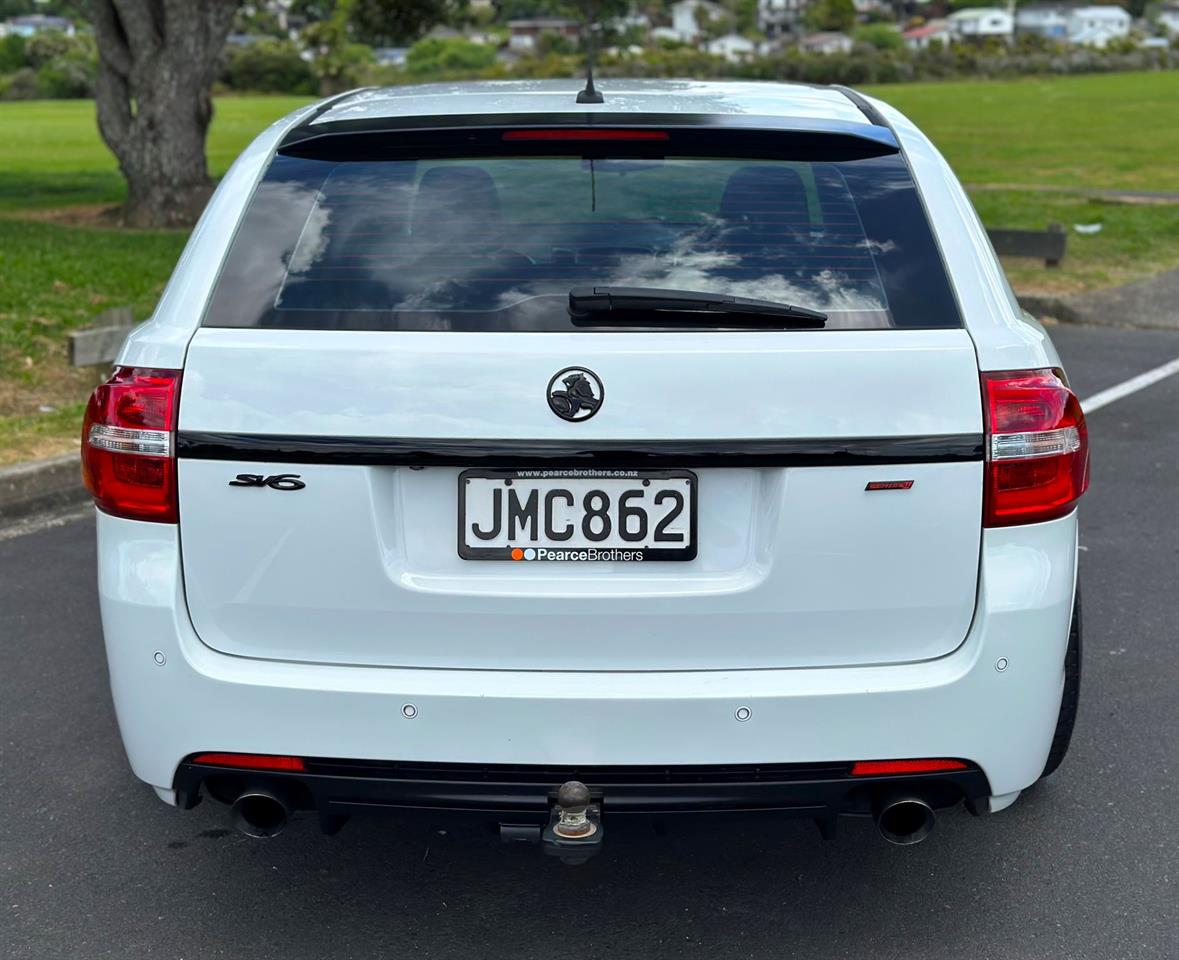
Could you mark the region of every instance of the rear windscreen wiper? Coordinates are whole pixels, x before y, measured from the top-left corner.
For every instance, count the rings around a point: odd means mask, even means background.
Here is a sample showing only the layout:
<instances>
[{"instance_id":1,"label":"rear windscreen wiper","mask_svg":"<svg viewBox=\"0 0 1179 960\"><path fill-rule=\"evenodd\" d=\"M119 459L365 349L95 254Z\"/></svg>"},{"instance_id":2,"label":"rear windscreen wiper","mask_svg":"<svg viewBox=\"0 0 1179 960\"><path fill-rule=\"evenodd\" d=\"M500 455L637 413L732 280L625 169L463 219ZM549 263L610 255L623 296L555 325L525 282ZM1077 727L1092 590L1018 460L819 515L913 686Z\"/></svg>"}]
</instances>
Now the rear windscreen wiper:
<instances>
[{"instance_id":1,"label":"rear windscreen wiper","mask_svg":"<svg viewBox=\"0 0 1179 960\"><path fill-rule=\"evenodd\" d=\"M744 321L741 326L781 326L793 329L818 329L825 326L827 314L779 302L709 293L637 287L594 286L573 288L569 294L569 313L574 323L633 325L702 322L712 322L722 326L731 325L727 320L717 321L718 314Z\"/></svg>"}]
</instances>

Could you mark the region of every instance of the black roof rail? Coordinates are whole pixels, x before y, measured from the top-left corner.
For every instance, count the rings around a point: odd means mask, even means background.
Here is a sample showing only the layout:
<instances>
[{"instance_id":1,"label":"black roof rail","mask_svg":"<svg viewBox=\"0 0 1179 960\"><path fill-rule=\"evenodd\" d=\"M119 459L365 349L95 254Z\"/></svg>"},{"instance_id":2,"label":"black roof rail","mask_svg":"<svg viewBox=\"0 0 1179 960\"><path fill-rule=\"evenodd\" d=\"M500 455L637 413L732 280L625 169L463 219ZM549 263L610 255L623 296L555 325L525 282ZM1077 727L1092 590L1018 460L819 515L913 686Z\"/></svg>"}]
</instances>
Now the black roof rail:
<instances>
[{"instance_id":1,"label":"black roof rail","mask_svg":"<svg viewBox=\"0 0 1179 960\"><path fill-rule=\"evenodd\" d=\"M856 106L873 125L891 129L891 126L875 106L856 90L839 84L831 84L830 88L842 94Z\"/></svg>"}]
</instances>

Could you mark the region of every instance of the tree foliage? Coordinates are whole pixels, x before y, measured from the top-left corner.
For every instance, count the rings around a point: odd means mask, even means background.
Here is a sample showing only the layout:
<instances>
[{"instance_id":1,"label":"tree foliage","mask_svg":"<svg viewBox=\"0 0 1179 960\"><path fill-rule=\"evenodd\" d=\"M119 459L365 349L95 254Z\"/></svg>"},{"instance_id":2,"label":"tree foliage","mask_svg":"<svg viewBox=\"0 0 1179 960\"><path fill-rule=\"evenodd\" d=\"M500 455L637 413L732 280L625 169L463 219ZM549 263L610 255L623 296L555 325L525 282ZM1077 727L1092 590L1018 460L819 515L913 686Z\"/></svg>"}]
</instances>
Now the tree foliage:
<instances>
[{"instance_id":1,"label":"tree foliage","mask_svg":"<svg viewBox=\"0 0 1179 960\"><path fill-rule=\"evenodd\" d=\"M46 31L25 39L13 34L0 41L0 75L5 75L2 99L67 98L83 98L93 96L96 82L97 54L93 37L82 33L71 37L56 31Z\"/></svg>"},{"instance_id":2,"label":"tree foliage","mask_svg":"<svg viewBox=\"0 0 1179 960\"><path fill-rule=\"evenodd\" d=\"M849 31L856 21L856 12L853 0L817 0L806 9L805 18L807 23L813 30L844 32Z\"/></svg>"},{"instance_id":3,"label":"tree foliage","mask_svg":"<svg viewBox=\"0 0 1179 960\"><path fill-rule=\"evenodd\" d=\"M63 56L93 51L93 43L88 38L78 37L70 37L60 31L44 31L35 34L26 40L24 47L25 60L27 65L37 69L54 59Z\"/></svg>"},{"instance_id":4,"label":"tree foliage","mask_svg":"<svg viewBox=\"0 0 1179 960\"><path fill-rule=\"evenodd\" d=\"M335 0L293 0L289 9L291 15L302 17L309 22L315 22L327 19L331 16L335 8Z\"/></svg>"},{"instance_id":5,"label":"tree foliage","mask_svg":"<svg viewBox=\"0 0 1179 960\"><path fill-rule=\"evenodd\" d=\"M0 39L0 74L7 74L26 66L26 43L25 38L15 34Z\"/></svg>"},{"instance_id":6,"label":"tree foliage","mask_svg":"<svg viewBox=\"0 0 1179 960\"><path fill-rule=\"evenodd\" d=\"M319 81L312 67L301 57L299 47L287 40L265 39L251 45L233 50L222 74L222 79L230 88L240 91L282 93L313 95L318 91Z\"/></svg>"},{"instance_id":7,"label":"tree foliage","mask_svg":"<svg viewBox=\"0 0 1179 960\"><path fill-rule=\"evenodd\" d=\"M743 34L753 32L758 29L758 15L759 7L758 0L725 0L724 5L731 15L736 32Z\"/></svg>"},{"instance_id":8,"label":"tree foliage","mask_svg":"<svg viewBox=\"0 0 1179 960\"><path fill-rule=\"evenodd\" d=\"M371 47L353 42L347 22L347 10L339 10L328 19L308 25L303 34L304 42L314 55L312 66L319 80L320 94L330 95L361 85L361 77L375 62Z\"/></svg>"},{"instance_id":9,"label":"tree foliage","mask_svg":"<svg viewBox=\"0 0 1179 960\"><path fill-rule=\"evenodd\" d=\"M496 4L497 18L502 21L539 17L561 17L579 20L585 20L592 15L593 19L599 22L626 14L631 6L630 0L500 0Z\"/></svg>"},{"instance_id":10,"label":"tree foliage","mask_svg":"<svg viewBox=\"0 0 1179 960\"><path fill-rule=\"evenodd\" d=\"M887 23L873 23L859 26L853 30L852 37L856 42L868 45L882 51L902 49L904 43L901 33L892 25Z\"/></svg>"},{"instance_id":11,"label":"tree foliage","mask_svg":"<svg viewBox=\"0 0 1179 960\"><path fill-rule=\"evenodd\" d=\"M436 24L448 22L456 18L466 7L466 0L341 0L340 7L347 9L348 20L356 35L373 46L396 46L410 43Z\"/></svg>"},{"instance_id":12,"label":"tree foliage","mask_svg":"<svg viewBox=\"0 0 1179 960\"><path fill-rule=\"evenodd\" d=\"M5 20L11 17L32 14L39 14L61 16L76 21L85 21L89 19L89 0L0 0L0 20Z\"/></svg>"},{"instance_id":13,"label":"tree foliage","mask_svg":"<svg viewBox=\"0 0 1179 960\"><path fill-rule=\"evenodd\" d=\"M477 44L463 38L426 37L414 44L407 53L406 68L409 73L419 75L441 74L477 71L491 66L496 60L495 48L481 44Z\"/></svg>"},{"instance_id":14,"label":"tree foliage","mask_svg":"<svg viewBox=\"0 0 1179 960\"><path fill-rule=\"evenodd\" d=\"M232 30L236 33L267 36L277 39L282 39L286 37L286 32L282 28L279 17L273 10L254 4L250 4L240 8L235 18Z\"/></svg>"}]
</instances>

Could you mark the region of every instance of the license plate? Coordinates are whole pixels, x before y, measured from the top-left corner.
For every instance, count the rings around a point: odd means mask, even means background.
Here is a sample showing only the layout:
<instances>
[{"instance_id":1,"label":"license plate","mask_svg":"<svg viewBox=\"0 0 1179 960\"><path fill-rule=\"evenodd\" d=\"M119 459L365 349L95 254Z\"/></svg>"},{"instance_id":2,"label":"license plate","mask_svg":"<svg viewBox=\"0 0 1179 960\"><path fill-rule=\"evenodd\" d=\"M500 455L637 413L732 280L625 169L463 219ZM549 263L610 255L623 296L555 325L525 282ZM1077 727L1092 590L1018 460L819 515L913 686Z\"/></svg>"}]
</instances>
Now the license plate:
<instances>
[{"instance_id":1,"label":"license plate","mask_svg":"<svg viewBox=\"0 0 1179 960\"><path fill-rule=\"evenodd\" d=\"M509 471L467 470L459 476L458 510L459 522L458 552L463 559L538 562L608 561L612 562L685 561L696 557L696 475L690 471L566 470L537 470Z\"/></svg>"}]
</instances>

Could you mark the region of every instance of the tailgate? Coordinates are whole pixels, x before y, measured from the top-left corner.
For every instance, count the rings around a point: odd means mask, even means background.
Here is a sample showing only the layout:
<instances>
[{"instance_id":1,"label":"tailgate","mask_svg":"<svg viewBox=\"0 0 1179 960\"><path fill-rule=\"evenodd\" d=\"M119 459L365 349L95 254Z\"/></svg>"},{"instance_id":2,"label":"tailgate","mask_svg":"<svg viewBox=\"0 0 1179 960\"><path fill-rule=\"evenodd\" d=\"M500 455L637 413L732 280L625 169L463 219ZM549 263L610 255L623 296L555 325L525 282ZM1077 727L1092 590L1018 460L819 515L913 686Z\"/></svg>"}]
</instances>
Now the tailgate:
<instances>
[{"instance_id":1,"label":"tailgate","mask_svg":"<svg viewBox=\"0 0 1179 960\"><path fill-rule=\"evenodd\" d=\"M941 656L961 644L973 615L979 550L982 482L980 399L973 347L963 329L770 333L499 333L205 330L195 335L187 361L179 421L179 491L185 586L192 622L204 643L229 654L302 661L418 667L567 670L715 670L902 662ZM504 563L462 559L459 554L459 474L466 468L595 464L693 472L697 482L695 558L681 562ZM554 416L545 399L551 377L570 365L585 365L599 376L607 398L593 418L573 424ZM239 476L296 475L303 487L230 484ZM866 490L870 482L913 480L909 489Z\"/></svg>"}]
</instances>

